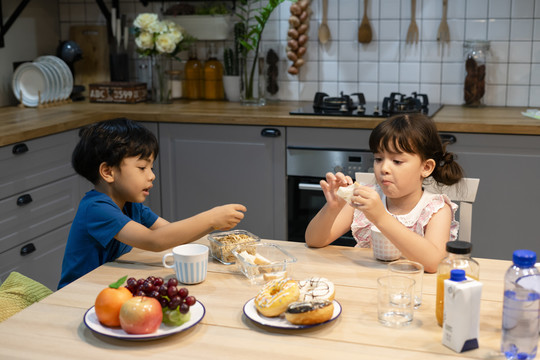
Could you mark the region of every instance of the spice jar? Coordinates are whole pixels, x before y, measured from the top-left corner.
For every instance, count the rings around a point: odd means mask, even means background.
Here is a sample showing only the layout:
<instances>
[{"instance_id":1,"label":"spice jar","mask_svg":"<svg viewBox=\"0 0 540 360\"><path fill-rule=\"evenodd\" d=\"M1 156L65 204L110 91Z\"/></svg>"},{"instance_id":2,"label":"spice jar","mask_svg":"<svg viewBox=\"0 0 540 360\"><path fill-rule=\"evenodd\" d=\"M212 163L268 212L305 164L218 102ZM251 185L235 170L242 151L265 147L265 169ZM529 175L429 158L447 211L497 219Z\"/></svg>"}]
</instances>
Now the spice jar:
<instances>
[{"instance_id":1,"label":"spice jar","mask_svg":"<svg viewBox=\"0 0 540 360\"><path fill-rule=\"evenodd\" d=\"M486 56L490 46L489 41L475 40L471 41L465 41L463 47L464 47L465 69L464 92L464 101L466 106L478 107L484 105L483 99L485 92L486 66Z\"/></svg>"},{"instance_id":2,"label":"spice jar","mask_svg":"<svg viewBox=\"0 0 540 360\"><path fill-rule=\"evenodd\" d=\"M457 241L450 241L446 243L446 250L448 254L441 262L438 267L437 272L436 306L436 317L438 323L441 327L443 323L444 305L444 280L449 279L450 277L450 271L453 269L460 269L464 270L467 276L475 280L479 280L479 263L471 257L472 245L470 242L455 240Z\"/></svg>"}]
</instances>

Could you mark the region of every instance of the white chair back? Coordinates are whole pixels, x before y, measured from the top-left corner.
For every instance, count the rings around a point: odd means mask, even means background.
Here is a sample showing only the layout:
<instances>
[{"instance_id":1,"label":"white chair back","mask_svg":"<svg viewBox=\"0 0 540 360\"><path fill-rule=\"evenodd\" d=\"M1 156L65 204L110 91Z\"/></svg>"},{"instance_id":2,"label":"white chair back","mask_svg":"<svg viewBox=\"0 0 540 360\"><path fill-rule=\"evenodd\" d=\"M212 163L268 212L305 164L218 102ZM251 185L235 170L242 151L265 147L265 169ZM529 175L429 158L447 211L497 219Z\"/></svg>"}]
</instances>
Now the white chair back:
<instances>
[{"instance_id":1,"label":"white chair back","mask_svg":"<svg viewBox=\"0 0 540 360\"><path fill-rule=\"evenodd\" d=\"M459 205L459 221L460 225L459 229L458 240L471 242L472 218L472 204L474 203L478 189L480 179L474 178L463 178L460 182L451 186L438 186L435 181L425 184L424 188L432 193L442 193L447 195L451 200ZM356 176L356 181L361 184L376 184L374 173L368 173L358 172L354 175Z\"/></svg>"}]
</instances>

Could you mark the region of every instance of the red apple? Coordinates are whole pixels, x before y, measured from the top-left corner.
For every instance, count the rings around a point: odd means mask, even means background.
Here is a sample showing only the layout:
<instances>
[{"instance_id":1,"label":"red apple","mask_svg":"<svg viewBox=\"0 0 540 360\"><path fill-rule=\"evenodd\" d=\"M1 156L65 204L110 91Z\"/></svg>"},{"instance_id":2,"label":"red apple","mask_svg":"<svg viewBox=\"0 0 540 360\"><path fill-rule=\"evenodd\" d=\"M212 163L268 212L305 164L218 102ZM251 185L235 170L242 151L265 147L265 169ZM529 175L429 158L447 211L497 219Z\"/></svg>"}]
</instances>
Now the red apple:
<instances>
[{"instance_id":1,"label":"red apple","mask_svg":"<svg viewBox=\"0 0 540 360\"><path fill-rule=\"evenodd\" d=\"M122 329L130 334L147 334L155 332L161 324L163 315L161 306L158 300L154 298L141 296L135 296L124 302L120 310L119 318Z\"/></svg>"}]
</instances>

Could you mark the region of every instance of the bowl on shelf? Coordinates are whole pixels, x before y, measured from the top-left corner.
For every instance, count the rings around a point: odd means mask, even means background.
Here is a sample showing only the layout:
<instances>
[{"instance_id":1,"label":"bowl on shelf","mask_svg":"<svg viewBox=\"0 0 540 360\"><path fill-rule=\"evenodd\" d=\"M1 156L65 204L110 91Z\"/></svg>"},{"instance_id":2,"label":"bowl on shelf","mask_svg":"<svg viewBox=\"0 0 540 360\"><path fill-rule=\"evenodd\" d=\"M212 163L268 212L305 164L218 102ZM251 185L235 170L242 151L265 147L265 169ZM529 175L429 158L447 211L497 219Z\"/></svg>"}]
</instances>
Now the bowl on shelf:
<instances>
[{"instance_id":1,"label":"bowl on shelf","mask_svg":"<svg viewBox=\"0 0 540 360\"><path fill-rule=\"evenodd\" d=\"M231 230L233 231L218 232L212 233L207 236L210 244L210 248L211 256L222 263L227 265L236 264L236 257L232 252L237 246L242 245L257 243L261 241L259 237L245 230Z\"/></svg>"},{"instance_id":2,"label":"bowl on shelf","mask_svg":"<svg viewBox=\"0 0 540 360\"><path fill-rule=\"evenodd\" d=\"M232 251L237 260L237 264L240 270L248 279L253 284L261 284L274 279L289 277L291 276L292 268L297 259L279 246L274 244L266 243L258 243L244 244L237 247Z\"/></svg>"}]
</instances>

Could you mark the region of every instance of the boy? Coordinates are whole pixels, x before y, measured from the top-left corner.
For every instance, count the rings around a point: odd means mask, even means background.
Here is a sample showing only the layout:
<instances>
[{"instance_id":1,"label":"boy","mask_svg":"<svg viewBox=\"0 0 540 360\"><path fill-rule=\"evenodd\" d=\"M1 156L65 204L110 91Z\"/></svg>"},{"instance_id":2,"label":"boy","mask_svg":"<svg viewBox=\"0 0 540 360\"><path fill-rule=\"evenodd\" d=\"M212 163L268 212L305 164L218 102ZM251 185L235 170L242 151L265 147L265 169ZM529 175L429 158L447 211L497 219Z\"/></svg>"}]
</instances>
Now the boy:
<instances>
[{"instance_id":1,"label":"boy","mask_svg":"<svg viewBox=\"0 0 540 360\"><path fill-rule=\"evenodd\" d=\"M123 118L96 123L84 128L80 132L80 140L72 154L72 164L76 172L94 184L94 190L89 191L80 202L77 213L71 226L63 261L59 289L105 263L111 261L128 252L134 247L155 252L166 250L178 245L194 241L214 230L228 230L234 227L243 219L246 208L239 204L230 204L216 207L186 219L171 223L153 213L150 209L142 204L148 195L155 177L152 167L160 149L157 140L150 131L135 122Z\"/></svg>"}]
</instances>

